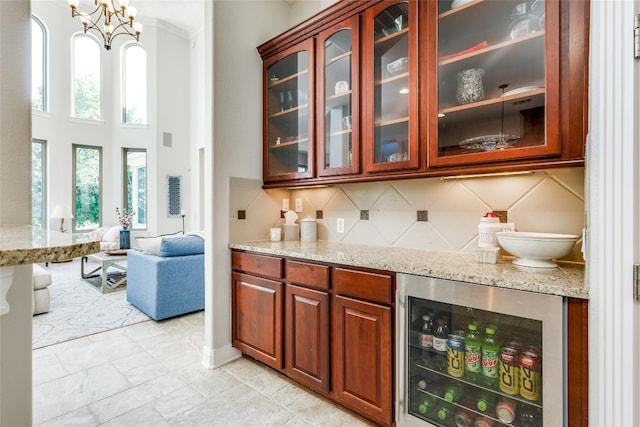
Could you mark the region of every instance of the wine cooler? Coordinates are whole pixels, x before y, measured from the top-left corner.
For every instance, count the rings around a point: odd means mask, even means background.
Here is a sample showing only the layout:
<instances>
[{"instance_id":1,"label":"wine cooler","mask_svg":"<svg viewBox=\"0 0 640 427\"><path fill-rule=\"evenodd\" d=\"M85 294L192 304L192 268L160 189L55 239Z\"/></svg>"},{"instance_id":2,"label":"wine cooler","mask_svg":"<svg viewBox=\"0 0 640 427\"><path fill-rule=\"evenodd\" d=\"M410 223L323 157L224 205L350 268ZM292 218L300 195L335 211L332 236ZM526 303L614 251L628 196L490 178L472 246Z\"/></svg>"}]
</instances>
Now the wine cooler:
<instances>
[{"instance_id":1,"label":"wine cooler","mask_svg":"<svg viewBox=\"0 0 640 427\"><path fill-rule=\"evenodd\" d=\"M493 427L504 426L533 427L566 425L564 409L566 405L564 337L566 333L566 311L562 297L468 283L402 274L397 274L397 305L397 425L402 426L461 426Z\"/></svg>"}]
</instances>

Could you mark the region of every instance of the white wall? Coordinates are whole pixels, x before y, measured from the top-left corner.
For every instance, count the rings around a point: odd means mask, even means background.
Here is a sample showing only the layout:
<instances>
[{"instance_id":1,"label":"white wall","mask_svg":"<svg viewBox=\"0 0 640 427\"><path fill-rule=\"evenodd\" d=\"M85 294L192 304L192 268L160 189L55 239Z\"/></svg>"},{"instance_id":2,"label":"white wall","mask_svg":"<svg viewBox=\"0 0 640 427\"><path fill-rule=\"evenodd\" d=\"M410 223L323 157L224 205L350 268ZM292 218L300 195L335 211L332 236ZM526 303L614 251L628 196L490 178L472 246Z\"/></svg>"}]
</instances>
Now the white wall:
<instances>
[{"instance_id":1,"label":"white wall","mask_svg":"<svg viewBox=\"0 0 640 427\"><path fill-rule=\"evenodd\" d=\"M29 224L31 211L30 190L30 80L23 77L29 75L30 58L22 53L30 51L30 8L28 0L0 2L0 51L2 55L0 62L0 226ZM0 317L0 426L31 426L32 371L31 366L31 303L32 293L30 286L32 279L30 265L20 265L15 267L1 267L3 275L13 269L13 284L6 295L11 310Z\"/></svg>"},{"instance_id":2,"label":"white wall","mask_svg":"<svg viewBox=\"0 0 640 427\"><path fill-rule=\"evenodd\" d=\"M103 164L102 199L102 221L104 225L118 224L114 208L123 206L122 147L147 149L148 177L147 200L148 206L147 231L133 233L153 235L174 232L182 229L182 219L167 217L166 175L182 175L183 205L188 213L191 196L191 154L192 150L189 91L190 49L188 34L164 22L146 19L141 41L147 52L148 88L148 126L122 125L120 105L121 81L121 46L133 39L122 36L115 38L111 51L102 50L103 72L102 80L103 120L99 122L78 120L70 117L71 93L71 37L82 29L78 18L71 20L69 6L64 2L49 0L33 0L32 11L47 27L50 39L49 98L49 112L33 114L32 137L47 141L48 166L49 212L57 204L72 205L72 143L102 147ZM174 146L165 148L162 144L162 132L172 132ZM190 229L189 216L185 228Z\"/></svg>"},{"instance_id":3,"label":"white wall","mask_svg":"<svg viewBox=\"0 0 640 427\"><path fill-rule=\"evenodd\" d=\"M260 179L262 167L262 95L262 63L256 47L290 27L294 22L290 20L290 9L287 2L266 2L257 0L237 2L225 1L213 2L212 16L213 58L213 139L211 152L206 152L206 163L212 161L211 190L205 197L213 197L209 222L211 243L208 262L206 283L207 291L207 308L205 338L204 365L217 366L237 356L237 351L231 349L230 322L230 252L228 248L229 238L229 183L231 177L243 177Z\"/></svg>"}]
</instances>

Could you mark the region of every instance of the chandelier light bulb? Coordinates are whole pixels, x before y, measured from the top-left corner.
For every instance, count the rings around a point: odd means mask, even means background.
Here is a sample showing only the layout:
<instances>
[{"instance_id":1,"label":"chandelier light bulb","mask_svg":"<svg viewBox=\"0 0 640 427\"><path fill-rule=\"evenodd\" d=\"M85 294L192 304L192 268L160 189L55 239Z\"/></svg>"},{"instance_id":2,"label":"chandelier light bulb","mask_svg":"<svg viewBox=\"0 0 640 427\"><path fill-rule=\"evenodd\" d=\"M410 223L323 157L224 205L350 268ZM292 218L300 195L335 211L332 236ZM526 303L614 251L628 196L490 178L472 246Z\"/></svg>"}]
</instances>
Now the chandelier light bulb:
<instances>
[{"instance_id":1,"label":"chandelier light bulb","mask_svg":"<svg viewBox=\"0 0 640 427\"><path fill-rule=\"evenodd\" d=\"M129 0L119 0L119 4L121 9L123 10L127 8L129 5Z\"/></svg>"},{"instance_id":2,"label":"chandelier light bulb","mask_svg":"<svg viewBox=\"0 0 640 427\"><path fill-rule=\"evenodd\" d=\"M127 11L128 15L130 19L131 20L135 19L135 18L137 14L137 9L133 6L128 6Z\"/></svg>"},{"instance_id":3,"label":"chandelier light bulb","mask_svg":"<svg viewBox=\"0 0 640 427\"><path fill-rule=\"evenodd\" d=\"M134 31L139 35L143 30L143 26L141 23L137 22L136 21L133 25Z\"/></svg>"},{"instance_id":4,"label":"chandelier light bulb","mask_svg":"<svg viewBox=\"0 0 640 427\"><path fill-rule=\"evenodd\" d=\"M68 2L69 6L73 9L77 7L79 3L79 0L68 0Z\"/></svg>"}]
</instances>

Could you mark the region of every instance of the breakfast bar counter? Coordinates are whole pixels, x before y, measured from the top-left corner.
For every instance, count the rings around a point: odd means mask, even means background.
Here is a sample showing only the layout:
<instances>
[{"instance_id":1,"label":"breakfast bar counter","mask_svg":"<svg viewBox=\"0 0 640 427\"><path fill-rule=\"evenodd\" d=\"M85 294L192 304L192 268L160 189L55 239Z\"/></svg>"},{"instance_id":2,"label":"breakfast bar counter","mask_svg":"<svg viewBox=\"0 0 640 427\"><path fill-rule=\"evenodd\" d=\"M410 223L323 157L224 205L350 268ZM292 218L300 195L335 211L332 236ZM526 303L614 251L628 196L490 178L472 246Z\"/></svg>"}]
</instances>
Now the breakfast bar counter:
<instances>
[{"instance_id":1,"label":"breakfast bar counter","mask_svg":"<svg viewBox=\"0 0 640 427\"><path fill-rule=\"evenodd\" d=\"M82 256L92 253L99 252L99 242L89 240L82 236L75 236L70 233L66 233L29 226L2 226L0 230L0 267L64 260Z\"/></svg>"},{"instance_id":2,"label":"breakfast bar counter","mask_svg":"<svg viewBox=\"0 0 640 427\"><path fill-rule=\"evenodd\" d=\"M551 269L518 267L511 263L512 257L503 256L497 264L477 263L474 254L465 254L453 252L433 251L381 246L350 244L325 241L308 242L260 240L228 244L231 249L285 257L380 270L473 283L490 286L583 299L589 299L589 294L584 282L584 264L560 263L558 268Z\"/></svg>"}]
</instances>

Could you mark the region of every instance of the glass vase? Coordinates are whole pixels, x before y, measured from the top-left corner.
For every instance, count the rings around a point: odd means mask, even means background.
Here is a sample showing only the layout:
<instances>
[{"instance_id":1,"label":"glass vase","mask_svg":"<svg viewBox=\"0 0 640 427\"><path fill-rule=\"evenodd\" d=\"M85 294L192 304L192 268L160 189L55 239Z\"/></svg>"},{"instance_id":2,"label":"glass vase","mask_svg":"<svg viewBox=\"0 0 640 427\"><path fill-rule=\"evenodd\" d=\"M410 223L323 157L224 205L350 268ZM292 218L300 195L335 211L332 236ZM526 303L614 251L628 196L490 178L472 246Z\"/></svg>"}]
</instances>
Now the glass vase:
<instances>
[{"instance_id":1,"label":"glass vase","mask_svg":"<svg viewBox=\"0 0 640 427\"><path fill-rule=\"evenodd\" d=\"M119 240L119 248L122 249L130 249L130 230L126 229L122 229L121 231L120 229Z\"/></svg>"}]
</instances>

